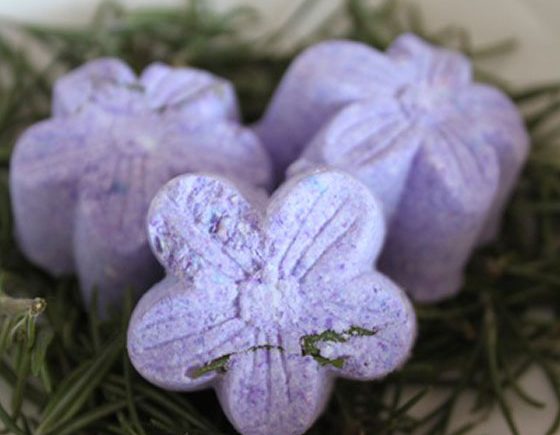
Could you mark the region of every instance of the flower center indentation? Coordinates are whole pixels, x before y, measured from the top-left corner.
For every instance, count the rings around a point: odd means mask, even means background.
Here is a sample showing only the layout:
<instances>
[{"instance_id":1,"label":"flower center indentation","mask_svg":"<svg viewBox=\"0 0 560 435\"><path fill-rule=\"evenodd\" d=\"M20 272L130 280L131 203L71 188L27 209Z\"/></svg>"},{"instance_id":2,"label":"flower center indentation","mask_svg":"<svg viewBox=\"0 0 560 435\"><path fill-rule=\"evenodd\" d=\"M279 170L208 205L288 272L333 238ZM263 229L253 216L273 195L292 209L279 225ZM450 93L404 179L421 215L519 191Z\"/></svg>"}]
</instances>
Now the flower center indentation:
<instances>
[{"instance_id":1,"label":"flower center indentation","mask_svg":"<svg viewBox=\"0 0 560 435\"><path fill-rule=\"evenodd\" d=\"M109 135L112 142L112 148L121 155L134 157L139 156L146 156L152 154L158 149L159 143L159 139L156 128L151 128L151 123L149 119L144 122L125 119L117 119L110 127ZM139 124L147 128L139 129Z\"/></svg>"},{"instance_id":2,"label":"flower center indentation","mask_svg":"<svg viewBox=\"0 0 560 435\"><path fill-rule=\"evenodd\" d=\"M295 279L285 278L280 278L265 267L241 285L239 302L241 318L250 324L265 331L277 329L290 323L298 320L301 303L300 287Z\"/></svg>"},{"instance_id":3,"label":"flower center indentation","mask_svg":"<svg viewBox=\"0 0 560 435\"><path fill-rule=\"evenodd\" d=\"M451 93L449 87L423 84L417 84L415 85L406 85L402 87L396 92L396 96L406 116L412 120L427 123L437 122L451 98Z\"/></svg>"}]
</instances>

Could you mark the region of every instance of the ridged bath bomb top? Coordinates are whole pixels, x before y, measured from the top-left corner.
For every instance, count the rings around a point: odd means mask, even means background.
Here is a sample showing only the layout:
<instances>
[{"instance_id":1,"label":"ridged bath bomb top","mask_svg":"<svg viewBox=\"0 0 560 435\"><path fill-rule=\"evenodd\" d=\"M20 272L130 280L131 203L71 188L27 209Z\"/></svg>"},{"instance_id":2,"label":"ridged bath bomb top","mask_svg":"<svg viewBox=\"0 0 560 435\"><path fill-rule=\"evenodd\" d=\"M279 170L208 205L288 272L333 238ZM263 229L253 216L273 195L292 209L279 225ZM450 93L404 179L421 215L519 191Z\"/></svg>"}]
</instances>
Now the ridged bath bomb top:
<instances>
[{"instance_id":1,"label":"ridged bath bomb top","mask_svg":"<svg viewBox=\"0 0 560 435\"><path fill-rule=\"evenodd\" d=\"M430 45L414 35L407 34L397 39L385 54L355 42L337 41L323 43L309 49L296 60L286 75L263 121L257 129L267 146L286 163L302 150L300 158L288 171L293 174L317 165L332 166L347 171L365 183L381 200L389 225L387 244L380 261L380 268L404 287L419 301L435 301L459 291L464 266L475 246L495 236L503 209L528 153L528 138L519 113L508 97L492 87L472 82L470 62L463 55ZM281 138L280 131L289 132Z\"/></svg>"},{"instance_id":2,"label":"ridged bath bomb top","mask_svg":"<svg viewBox=\"0 0 560 435\"><path fill-rule=\"evenodd\" d=\"M166 184L153 200L148 217L149 239L154 252L167 271L167 277L144 295L132 315L128 336L128 350L133 364L146 379L166 389L186 391L214 387L225 412L238 431L246 435L301 434L311 425L321 412L328 398L333 379L337 376L363 380L379 378L399 367L408 356L415 337L416 325L414 312L404 293L387 278L371 269L384 238L384 222L380 207L367 188L354 178L337 171L320 171L295 177L280 187L267 204L256 204L225 179L201 175L181 176Z\"/></svg>"},{"instance_id":3,"label":"ridged bath bomb top","mask_svg":"<svg viewBox=\"0 0 560 435\"><path fill-rule=\"evenodd\" d=\"M527 154L528 140L520 115L511 100L499 90L488 85L473 82L470 61L460 53L434 46L413 34L404 34L395 40L386 54L362 43L345 40L324 41L308 48L293 61L278 87L262 120L255 126L255 130L272 156L278 175L282 176L286 168L294 161L321 127L339 110L354 102L394 99L401 105L402 112L410 117L422 114L435 118L444 118L449 111L469 115L462 120L469 127L462 133L469 133L476 142L486 141L496 150L502 169L501 188L507 192ZM476 126L476 134L469 131Z\"/></svg>"},{"instance_id":4,"label":"ridged bath bomb top","mask_svg":"<svg viewBox=\"0 0 560 435\"><path fill-rule=\"evenodd\" d=\"M32 261L54 274L77 272L87 300L93 287L99 288L100 306L119 300L122 290L131 285L140 291L150 286L161 272L159 266L150 251L145 230L145 217L151 198L165 182L182 173L199 170L212 171L258 186L266 186L270 181L270 161L253 133L238 124L236 96L229 83L206 72L189 68L173 68L160 64L152 64L138 78L125 63L115 59L99 59L82 66L58 80L54 89L52 118L34 125L25 132L16 145L11 164L11 190L17 234L22 250Z\"/></svg>"}]
</instances>

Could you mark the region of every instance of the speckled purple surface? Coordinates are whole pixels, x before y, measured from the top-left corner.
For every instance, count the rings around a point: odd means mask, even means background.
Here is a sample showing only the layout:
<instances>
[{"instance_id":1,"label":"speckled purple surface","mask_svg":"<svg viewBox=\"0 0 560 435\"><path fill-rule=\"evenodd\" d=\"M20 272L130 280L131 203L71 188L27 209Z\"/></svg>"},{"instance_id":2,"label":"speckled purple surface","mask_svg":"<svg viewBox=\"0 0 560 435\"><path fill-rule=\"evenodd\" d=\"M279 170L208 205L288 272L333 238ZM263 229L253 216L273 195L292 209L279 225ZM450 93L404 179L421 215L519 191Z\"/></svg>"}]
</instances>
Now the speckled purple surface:
<instances>
[{"instance_id":1,"label":"speckled purple surface","mask_svg":"<svg viewBox=\"0 0 560 435\"><path fill-rule=\"evenodd\" d=\"M145 215L152 197L165 182L181 173L198 170L213 171L259 186L266 186L270 181L270 163L257 138L238 124L236 97L230 83L203 71L185 68L176 69L160 64L152 64L138 77L121 61L114 59L100 59L88 63L58 80L54 90L52 118L35 125L25 132L16 145L11 164L11 190L18 240L23 251L32 261L54 274L77 272L87 301L95 285L100 291L100 306L118 301L125 287L132 286L141 291L154 283L161 271L149 249L145 229Z\"/></svg>"},{"instance_id":2,"label":"speckled purple surface","mask_svg":"<svg viewBox=\"0 0 560 435\"><path fill-rule=\"evenodd\" d=\"M250 199L224 178L201 175L183 175L165 185L152 202L148 216L149 241L154 252L167 271L167 276L141 299L132 316L128 336L129 354L135 367L144 377L163 388L185 391L214 387L226 413L237 430L246 435L301 434L312 424L324 407L334 378L338 376L362 380L379 378L401 365L409 354L416 332L414 311L403 292L387 278L371 269L383 241L385 225L380 206L366 187L354 178L339 171L317 171L294 177L282 186L267 203ZM222 361L221 370L212 364Z\"/></svg>"},{"instance_id":3,"label":"speckled purple surface","mask_svg":"<svg viewBox=\"0 0 560 435\"><path fill-rule=\"evenodd\" d=\"M473 83L469 60L457 53L432 46L413 35L407 34L397 38L385 55L359 43L347 41L324 42L308 49L295 60L279 87L265 116L255 129L278 163L277 174L299 156L288 172L293 174L316 165L328 165L343 169L356 176L372 189L382 201L389 224L387 244L380 261L380 268L407 289L418 301L435 301L453 294L461 287L463 268L474 246L491 240L496 234L503 209L528 152L528 138L520 116L512 102L498 90L486 85Z\"/></svg>"}]
</instances>

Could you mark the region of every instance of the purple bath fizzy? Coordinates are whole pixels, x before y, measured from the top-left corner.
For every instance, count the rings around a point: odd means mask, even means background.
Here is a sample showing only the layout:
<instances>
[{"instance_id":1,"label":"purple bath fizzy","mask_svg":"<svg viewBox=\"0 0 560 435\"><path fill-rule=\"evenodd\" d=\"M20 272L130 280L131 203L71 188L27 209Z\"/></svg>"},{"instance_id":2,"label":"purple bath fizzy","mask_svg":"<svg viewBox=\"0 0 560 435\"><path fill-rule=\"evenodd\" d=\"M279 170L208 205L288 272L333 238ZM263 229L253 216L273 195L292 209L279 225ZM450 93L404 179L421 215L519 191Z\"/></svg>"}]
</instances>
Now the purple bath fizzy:
<instances>
[{"instance_id":1,"label":"purple bath fizzy","mask_svg":"<svg viewBox=\"0 0 560 435\"><path fill-rule=\"evenodd\" d=\"M123 290L130 286L142 291L151 285L161 272L158 264L150 251L145 230L145 216L151 199L163 184L178 174L196 170L214 171L257 186L266 186L270 180L270 162L254 133L238 125L236 97L230 83L203 71L189 68L173 68L160 64L152 64L138 78L128 66L116 59L101 59L90 62L58 80L54 89L52 117L29 128L16 144L11 165L11 191L18 239L23 252L35 263L56 275L77 272L87 301L94 287L99 289L99 302L101 307L117 302Z\"/></svg>"},{"instance_id":2,"label":"purple bath fizzy","mask_svg":"<svg viewBox=\"0 0 560 435\"><path fill-rule=\"evenodd\" d=\"M384 237L384 221L379 205L366 187L353 177L337 171L318 171L294 177L283 185L266 203L238 190L231 182L221 178L201 175L185 175L170 181L154 198L148 216L149 241L155 254L167 271L167 277L144 295L132 315L128 335L128 350L133 364L146 379L166 389L188 391L211 387L215 389L225 412L238 431L245 435L302 434L322 412L335 376L364 380L382 377L402 364L408 356L415 337L416 325L414 312L404 293L387 278L372 269Z\"/></svg>"},{"instance_id":3,"label":"purple bath fizzy","mask_svg":"<svg viewBox=\"0 0 560 435\"><path fill-rule=\"evenodd\" d=\"M463 269L473 248L495 236L503 209L528 153L528 138L520 116L514 105L503 93L489 86L472 82L470 63L463 55L431 45L408 33L398 38L385 55L357 42L337 41L322 43L309 49L296 60L281 84L266 115L257 130L266 145L286 164L304 151L288 172L293 174L316 165L329 165L348 171L369 186L382 202L389 226L387 243L380 260L380 268L408 290L417 300L429 302L454 294L461 286ZM288 130L287 143L279 134Z\"/></svg>"}]
</instances>

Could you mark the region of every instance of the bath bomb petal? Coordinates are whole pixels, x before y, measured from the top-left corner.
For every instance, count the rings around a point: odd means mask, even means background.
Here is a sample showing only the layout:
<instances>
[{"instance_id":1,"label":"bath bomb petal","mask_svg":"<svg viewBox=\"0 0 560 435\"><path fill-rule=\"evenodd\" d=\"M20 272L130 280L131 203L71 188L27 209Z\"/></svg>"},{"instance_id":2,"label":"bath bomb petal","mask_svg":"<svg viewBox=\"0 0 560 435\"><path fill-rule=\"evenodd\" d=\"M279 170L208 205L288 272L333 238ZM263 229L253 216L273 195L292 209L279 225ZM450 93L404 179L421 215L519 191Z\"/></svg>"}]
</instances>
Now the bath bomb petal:
<instances>
[{"instance_id":1,"label":"bath bomb petal","mask_svg":"<svg viewBox=\"0 0 560 435\"><path fill-rule=\"evenodd\" d=\"M324 409L334 375L367 380L380 377L401 365L409 354L416 334L414 310L404 295L392 282L371 269L384 236L384 221L381 208L367 188L354 178L340 171L318 170L294 177L278 190L268 202L254 202L232 182L216 176L185 175L168 182L155 197L150 208L148 227L151 246L168 273L167 278L145 295L133 314L129 327L128 346L132 363L147 379L162 387L187 391L210 386L216 390L225 412L236 428L243 434L265 435L273 433L303 434ZM333 344L329 337L340 338Z\"/></svg>"},{"instance_id":2,"label":"bath bomb petal","mask_svg":"<svg viewBox=\"0 0 560 435\"><path fill-rule=\"evenodd\" d=\"M443 48L435 47L414 34L408 33L400 36L392 43L386 54L400 66L405 69L410 76L419 81L435 86L462 86L469 85L472 79L472 68L469 59L461 53Z\"/></svg>"},{"instance_id":3,"label":"bath bomb petal","mask_svg":"<svg viewBox=\"0 0 560 435\"><path fill-rule=\"evenodd\" d=\"M302 340L307 346L311 346L332 366L338 375L354 379L369 379L382 377L391 372L407 359L416 335L416 322L413 309L404 292L386 277L377 273L368 273L331 287L322 297L323 301L312 301L313 307L317 307L318 317L322 316L322 333L307 336ZM317 296L317 292L306 290L305 294Z\"/></svg>"},{"instance_id":4,"label":"bath bomb petal","mask_svg":"<svg viewBox=\"0 0 560 435\"><path fill-rule=\"evenodd\" d=\"M188 162L189 170L194 172L199 171L216 173L239 182L265 188L270 186L272 166L266 153L257 137L249 130L232 121L226 121L218 123L208 123L201 126L193 125L189 122L182 125L182 129L173 124L171 133L166 136L166 141L160 141L162 152L167 158L167 163L170 167L181 166ZM184 172L184 170L174 171L178 173Z\"/></svg>"},{"instance_id":5,"label":"bath bomb petal","mask_svg":"<svg viewBox=\"0 0 560 435\"><path fill-rule=\"evenodd\" d=\"M371 258L377 255L384 237L384 222L380 215L380 206L373 196L369 195L364 185L342 172L333 170L316 170L295 177L284 184L273 196L268 207L267 220L269 251L275 260L279 262L279 269L287 274L299 275L296 270L304 261L303 256L312 252L321 250L326 260L331 250L347 251L350 256L344 259L349 263L358 266L369 265Z\"/></svg>"},{"instance_id":6,"label":"bath bomb petal","mask_svg":"<svg viewBox=\"0 0 560 435\"><path fill-rule=\"evenodd\" d=\"M53 91L52 112L54 117L62 117L74 114L81 110L84 106L101 102L106 104L119 103L119 99L126 98L127 92L122 89L135 84L136 78L134 72L121 60L114 58L100 58L89 62L60 78L55 84Z\"/></svg>"},{"instance_id":7,"label":"bath bomb petal","mask_svg":"<svg viewBox=\"0 0 560 435\"><path fill-rule=\"evenodd\" d=\"M481 135L481 140L493 147L497 154L500 170L500 178L498 191L480 238L481 243L491 241L497 236L503 211L511 195L529 153L530 140L527 132L524 127L521 115L514 104L507 96L497 89L486 85L476 84L456 94L456 105L462 116L454 120L457 130L468 131L472 125L477 125Z\"/></svg>"},{"instance_id":8,"label":"bath bomb petal","mask_svg":"<svg viewBox=\"0 0 560 435\"><path fill-rule=\"evenodd\" d=\"M244 435L285 434L302 434L309 428L321 411L329 395L332 383L328 377L327 371L322 368L310 357L305 358L295 355L286 355L281 350L261 348L236 355L231 359L228 370L217 389L222 407L237 430Z\"/></svg>"},{"instance_id":9,"label":"bath bomb petal","mask_svg":"<svg viewBox=\"0 0 560 435\"><path fill-rule=\"evenodd\" d=\"M11 190L18 234L24 253L34 262L55 274L77 272L86 301L90 300L94 288L98 290L102 314L109 305L118 303L124 290L131 286L140 292L153 284L162 271L150 251L144 227L149 204L159 187L177 175L199 170L222 173L242 184L255 200L264 196L260 189L269 186L272 176L268 155L254 134L237 123L237 105L231 84L204 71L187 68L176 69L159 64L151 65L139 78L121 61L114 59L100 59L88 63L58 80L54 92L52 118L31 128L16 145L13 159Z\"/></svg>"},{"instance_id":10,"label":"bath bomb petal","mask_svg":"<svg viewBox=\"0 0 560 435\"><path fill-rule=\"evenodd\" d=\"M189 118L191 123L207 121L214 119L230 119L234 121L239 121L239 113L237 99L233 86L228 81L220 79L207 72L193 68L174 68L162 63L153 63L145 69L140 78L140 83L145 89L150 107L154 110L165 111L176 111Z\"/></svg>"},{"instance_id":11,"label":"bath bomb petal","mask_svg":"<svg viewBox=\"0 0 560 435\"><path fill-rule=\"evenodd\" d=\"M22 135L12 155L10 177L10 186L17 237L22 250L32 261L56 274L68 273L73 270L72 241L72 232L79 188L79 178L101 154L100 147L90 139L90 131L87 119L80 117L71 123L64 119L54 119L36 124Z\"/></svg>"},{"instance_id":12,"label":"bath bomb petal","mask_svg":"<svg viewBox=\"0 0 560 435\"><path fill-rule=\"evenodd\" d=\"M100 231L98 222L92 221L92 214L79 208L76 218L77 220L76 231L74 238L74 256L77 264L76 268L85 305L89 307L96 294L96 305L104 317L114 307L118 307L122 299L123 292L128 289L133 290L133 295L137 296L143 292L147 282L156 282L162 275L161 269L148 248L148 243L140 244L135 248L130 248L121 250L105 242L101 237L110 236L110 230L104 228ZM82 205L87 208L92 205Z\"/></svg>"},{"instance_id":13,"label":"bath bomb petal","mask_svg":"<svg viewBox=\"0 0 560 435\"><path fill-rule=\"evenodd\" d=\"M337 171L317 171L313 173L305 173L300 177L295 177L282 186L273 196L267 210L266 230L268 234L267 243L267 251L273 266L278 268L280 277L288 277L301 281L319 279L326 276L325 272L336 270L341 276L350 273L357 268L368 267L378 254L385 235L384 225L379 204L368 192L364 185Z\"/></svg>"},{"instance_id":14,"label":"bath bomb petal","mask_svg":"<svg viewBox=\"0 0 560 435\"><path fill-rule=\"evenodd\" d=\"M185 279L192 280L211 271L218 276L225 279L238 280L253 272L256 266L255 261L262 247L262 238L258 230L260 223L260 215L241 194L234 185L224 179L197 176L197 175L178 177L167 184L154 198L148 214L148 224L149 240L155 255L168 272Z\"/></svg>"},{"instance_id":15,"label":"bath bomb petal","mask_svg":"<svg viewBox=\"0 0 560 435\"><path fill-rule=\"evenodd\" d=\"M156 260L150 251L145 230L146 211L155 193L172 175L167 166L162 166L141 155L130 157L116 157L104 160L104 165L82 177L82 187L75 217L73 248L77 270L86 303L90 302L94 290L98 291L98 304L104 312L111 306L116 306L122 294L111 290L131 288L137 293L143 290L146 282L155 282L161 273Z\"/></svg>"},{"instance_id":16,"label":"bath bomb petal","mask_svg":"<svg viewBox=\"0 0 560 435\"><path fill-rule=\"evenodd\" d=\"M461 286L463 269L478 239L490 206L495 197L499 174L496 155L492 148L464 147L459 138L442 129L440 133L431 135L418 155L402 197L399 209L390 225L387 241L380 262L380 269L413 294L415 299L424 302L432 302L458 292Z\"/></svg>"},{"instance_id":17,"label":"bath bomb petal","mask_svg":"<svg viewBox=\"0 0 560 435\"><path fill-rule=\"evenodd\" d=\"M236 315L236 302L237 292L231 282L223 285L214 285L211 291L191 287L186 283L173 277L167 277L142 298L135 310L130 322L135 326L129 330L128 341L128 353L142 375L151 382L168 389L184 391L200 388L216 377L217 371L198 372L201 368L211 360L254 345L254 334Z\"/></svg>"},{"instance_id":18,"label":"bath bomb petal","mask_svg":"<svg viewBox=\"0 0 560 435\"><path fill-rule=\"evenodd\" d=\"M408 178L409 169L422 142L422 134L415 125L411 124L403 112L399 103L391 98L376 102L367 101L353 104L342 110L323 128L317 134L308 145L300 158L287 170L290 176L318 165L326 165L348 171L367 185L381 202L387 219L391 219L398 204L404 187Z\"/></svg>"},{"instance_id":19,"label":"bath bomb petal","mask_svg":"<svg viewBox=\"0 0 560 435\"><path fill-rule=\"evenodd\" d=\"M306 144L323 124L344 105L365 98L370 98L390 94L401 86L405 79L403 73L397 68L382 54L361 43L341 40L323 42L309 48L296 58L284 76L262 120L256 125L255 130L271 154L279 176L282 175L287 166L297 158Z\"/></svg>"}]
</instances>

